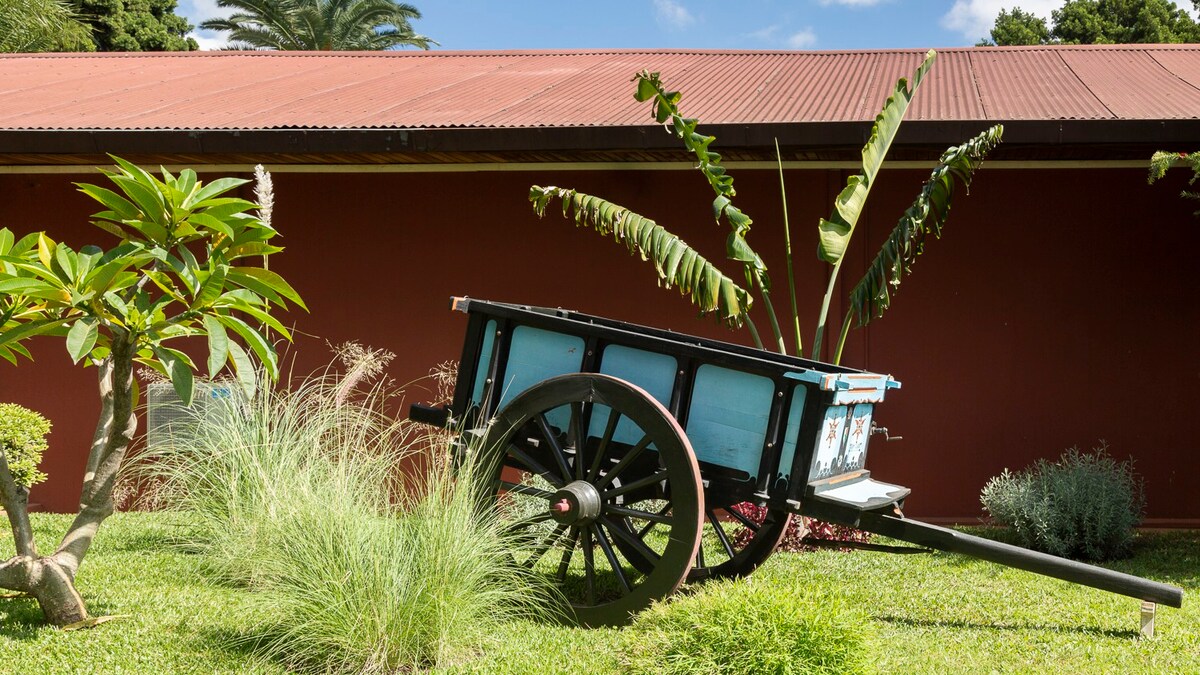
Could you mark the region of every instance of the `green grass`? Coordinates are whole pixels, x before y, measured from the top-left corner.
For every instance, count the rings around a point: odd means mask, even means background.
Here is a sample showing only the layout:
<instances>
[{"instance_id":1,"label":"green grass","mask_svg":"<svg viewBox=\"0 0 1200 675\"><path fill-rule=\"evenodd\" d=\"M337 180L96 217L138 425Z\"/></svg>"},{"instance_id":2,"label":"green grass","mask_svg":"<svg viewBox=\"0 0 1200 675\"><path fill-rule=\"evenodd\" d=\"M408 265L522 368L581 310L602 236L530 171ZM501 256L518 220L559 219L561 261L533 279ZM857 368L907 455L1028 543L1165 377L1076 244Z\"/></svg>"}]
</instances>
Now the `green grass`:
<instances>
[{"instance_id":1,"label":"green grass","mask_svg":"<svg viewBox=\"0 0 1200 675\"><path fill-rule=\"evenodd\" d=\"M863 552L845 554L831 551L776 555L750 578L753 592L835 597L864 612L867 623L866 656L881 671L952 672L1195 673L1200 647L1200 532L1151 532L1142 536L1131 559L1110 565L1114 568L1182 586L1188 593L1182 610L1159 607L1155 639L1138 639L1138 601L949 554L902 556ZM267 618L257 609L250 591L213 585L198 573L195 556L171 547L170 542L193 526L183 514L118 514L107 522L81 571L80 587L93 613L132 615L87 631L64 633L41 625L35 603L22 599L0 600L0 664L20 664L25 672L228 673L278 673L286 670L246 644L230 646L260 630ZM439 669L438 673L621 673L622 646L631 628L587 630L527 622L509 622L475 659ZM67 517L38 514L33 522L47 542L67 525ZM2 534L0 546L10 546L10 535Z\"/></svg>"},{"instance_id":2,"label":"green grass","mask_svg":"<svg viewBox=\"0 0 1200 675\"><path fill-rule=\"evenodd\" d=\"M86 631L64 632L44 625L37 603L31 599L0 599L0 673L20 664L15 672L40 673L145 673L159 675L182 673L284 673L284 669L231 644L256 630L261 617L248 593L207 583L197 572L195 558L170 545L193 524L181 514L122 513L108 519L83 565L77 582L92 615L129 615ZM32 514L39 542L58 541L71 519L67 515ZM11 533L0 531L0 551L11 550Z\"/></svg>"}]
</instances>

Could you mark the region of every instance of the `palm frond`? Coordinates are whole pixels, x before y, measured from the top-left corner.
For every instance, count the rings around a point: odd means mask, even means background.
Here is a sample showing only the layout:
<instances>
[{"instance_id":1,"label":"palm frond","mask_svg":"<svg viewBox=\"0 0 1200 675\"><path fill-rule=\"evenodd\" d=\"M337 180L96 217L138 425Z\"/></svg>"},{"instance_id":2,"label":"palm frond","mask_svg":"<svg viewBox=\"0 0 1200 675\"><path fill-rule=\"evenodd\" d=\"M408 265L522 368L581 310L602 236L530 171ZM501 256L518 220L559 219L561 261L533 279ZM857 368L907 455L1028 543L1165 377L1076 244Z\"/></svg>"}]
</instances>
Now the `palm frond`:
<instances>
[{"instance_id":1,"label":"palm frond","mask_svg":"<svg viewBox=\"0 0 1200 675\"><path fill-rule=\"evenodd\" d=\"M964 188L969 187L974 172L981 164L988 153L1001 141L1003 126L996 125L963 144L949 148L942 156L920 194L903 215L850 295L851 308L860 326L875 318L879 318L890 305L892 292L900 285L903 275L911 272L911 267L924 248L925 236L930 233L939 238L949 213L956 181L962 184Z\"/></svg>"},{"instance_id":2,"label":"palm frond","mask_svg":"<svg viewBox=\"0 0 1200 675\"><path fill-rule=\"evenodd\" d=\"M629 252L653 263L660 285L670 288L674 286L704 313L714 313L727 325L740 328L753 302L747 292L685 242L656 223L612 202L574 190L550 186L546 187L532 186L529 197L537 214L542 217L550 201L556 198L562 201L563 216L574 219L577 227L589 227L603 236L611 235L616 242L624 244Z\"/></svg>"}]
</instances>

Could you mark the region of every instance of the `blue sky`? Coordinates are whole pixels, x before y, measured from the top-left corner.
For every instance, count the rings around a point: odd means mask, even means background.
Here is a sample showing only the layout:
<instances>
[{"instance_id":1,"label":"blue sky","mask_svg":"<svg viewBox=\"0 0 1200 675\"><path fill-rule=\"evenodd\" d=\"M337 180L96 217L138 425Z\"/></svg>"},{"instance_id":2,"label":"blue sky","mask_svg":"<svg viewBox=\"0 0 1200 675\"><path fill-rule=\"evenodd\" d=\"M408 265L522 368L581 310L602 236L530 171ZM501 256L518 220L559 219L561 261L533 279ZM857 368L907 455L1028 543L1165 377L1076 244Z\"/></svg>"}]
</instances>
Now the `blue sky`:
<instances>
[{"instance_id":1,"label":"blue sky","mask_svg":"<svg viewBox=\"0 0 1200 675\"><path fill-rule=\"evenodd\" d=\"M481 0L409 0L424 16L413 24L416 31L441 42L439 49L693 48L722 49L840 49L933 48L972 45L987 34L1000 8L1017 6L1049 19L1050 10L1061 5L1063 0L606 0L587 2L576 0L519 0L506 2ZM216 0L179 0L178 12L194 24L227 11L216 8ZM225 43L218 33L195 33L203 48L218 48Z\"/></svg>"},{"instance_id":2,"label":"blue sky","mask_svg":"<svg viewBox=\"0 0 1200 675\"><path fill-rule=\"evenodd\" d=\"M971 45L986 34L998 10L1016 3L1029 10L1048 15L1050 9L1061 4L1061 0L618 0L583 2L576 0L408 0L424 14L413 29L439 41L443 49L684 48L739 49L858 49L915 47L920 48ZM216 0L179 0L177 12L195 23L227 12L216 7ZM195 33L203 48L217 48L225 43L218 33Z\"/></svg>"}]
</instances>

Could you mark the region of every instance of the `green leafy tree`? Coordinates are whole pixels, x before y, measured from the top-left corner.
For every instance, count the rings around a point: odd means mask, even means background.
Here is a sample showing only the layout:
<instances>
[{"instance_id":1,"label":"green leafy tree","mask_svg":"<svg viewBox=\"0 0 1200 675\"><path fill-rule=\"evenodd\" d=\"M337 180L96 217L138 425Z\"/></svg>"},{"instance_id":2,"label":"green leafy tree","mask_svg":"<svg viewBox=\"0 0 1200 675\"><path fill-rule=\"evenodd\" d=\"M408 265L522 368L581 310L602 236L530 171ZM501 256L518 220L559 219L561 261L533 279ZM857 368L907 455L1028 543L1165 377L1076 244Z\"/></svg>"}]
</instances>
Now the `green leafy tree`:
<instances>
[{"instance_id":1,"label":"green leafy tree","mask_svg":"<svg viewBox=\"0 0 1200 675\"><path fill-rule=\"evenodd\" d=\"M178 0L72 0L80 17L90 26L93 40L100 51L134 52L141 51L189 51L199 49L196 41L186 36L192 27L186 20L175 13Z\"/></svg>"},{"instance_id":2,"label":"green leafy tree","mask_svg":"<svg viewBox=\"0 0 1200 675\"><path fill-rule=\"evenodd\" d=\"M408 46L426 49L438 43L428 37L414 33L410 22L421 17L416 7L391 0L216 0L219 7L237 10L227 18L216 18L204 21L201 29L228 32L231 49L297 50L318 51L385 50Z\"/></svg>"},{"instance_id":3,"label":"green leafy tree","mask_svg":"<svg viewBox=\"0 0 1200 675\"><path fill-rule=\"evenodd\" d=\"M1200 152L1189 153L1185 152L1173 152L1159 151L1154 153L1151 159L1148 181L1151 184L1164 177L1169 169L1179 164L1183 164L1192 170L1192 175L1188 181L1189 186L1194 185L1200 178ZM1200 193L1190 191L1186 189L1181 191L1180 196L1185 199L1200 201ZM1193 214L1200 217L1200 209Z\"/></svg>"},{"instance_id":4,"label":"green leafy tree","mask_svg":"<svg viewBox=\"0 0 1200 675\"><path fill-rule=\"evenodd\" d=\"M16 239L10 229L0 229L0 357L14 363L30 354L24 343L37 336L60 336L72 361L97 368L101 411L89 454L78 513L56 551L40 555L29 527L26 491L20 490L11 471L0 461L0 495L13 527L16 555L0 564L0 587L35 596L48 622L61 626L89 620L86 608L74 585L77 572L102 522L114 511L112 488L137 426L135 364L143 364L165 375L185 402L192 401L194 364L190 355L167 344L183 338L207 338L207 370L213 377L229 364L244 387L254 387L255 368L247 349L255 355L268 376L277 377L278 367L270 332L290 340L290 334L271 313L293 302L303 307L299 296L281 276L254 264L283 249L269 243L276 233L269 223L268 205L223 195L248 181L226 177L203 184L190 169L175 176L163 169L161 179L117 157L117 168L105 172L116 189L81 183L79 189L103 205L93 224L120 239L109 251L90 245L76 251L40 232Z\"/></svg>"},{"instance_id":5,"label":"green leafy tree","mask_svg":"<svg viewBox=\"0 0 1200 675\"><path fill-rule=\"evenodd\" d=\"M555 198L562 202L564 216L573 217L576 224L609 235L654 265L661 284L679 287L703 313L714 313L729 326L747 326L757 347L764 348L762 339L750 316L754 289L763 301L778 352L787 353L786 339L771 299L772 286L766 264L747 242L753 220L732 203L736 192L719 154L709 148L716 138L697 132L698 120L684 117L677 108L682 94L665 89L657 74L644 71L636 76L638 101L652 101L654 117L685 144L716 195L711 209L715 221L729 224L725 255L741 265L746 287L741 286L679 238L652 221L605 199L554 186L532 186L529 198L539 216ZM850 295L850 309L842 323L833 359L838 364L851 323L864 325L890 307L890 297L923 250L927 232L938 237L947 218L956 184L967 186L984 157L1000 141L1003 129L998 125L944 153L914 202L904 213L876 257ZM818 257L832 266L812 345L811 358L819 358L831 303L844 257L867 199L914 94L934 62L936 54L930 51L911 81L901 78L877 117L862 153L862 171L848 179L828 219L821 219L818 226ZM798 313L782 166L780 161L781 194L784 205L784 238L796 355L804 354Z\"/></svg>"},{"instance_id":6,"label":"green leafy tree","mask_svg":"<svg viewBox=\"0 0 1200 675\"><path fill-rule=\"evenodd\" d=\"M0 0L0 53L23 53L61 51L67 52L96 51L88 27L81 23L70 5L63 0Z\"/></svg>"},{"instance_id":7,"label":"green leafy tree","mask_svg":"<svg viewBox=\"0 0 1200 675\"><path fill-rule=\"evenodd\" d=\"M1053 26L1046 39L1042 39L1045 22L1018 8L1000 11L990 38L997 45L1055 44L1200 43L1200 25L1193 21L1187 12L1170 0L1069 0L1051 12Z\"/></svg>"},{"instance_id":8,"label":"green leafy tree","mask_svg":"<svg viewBox=\"0 0 1200 675\"><path fill-rule=\"evenodd\" d=\"M982 40L977 46L1011 45L1044 45L1050 42L1050 31L1044 19L1018 8L1002 9L997 17L989 39Z\"/></svg>"}]
</instances>

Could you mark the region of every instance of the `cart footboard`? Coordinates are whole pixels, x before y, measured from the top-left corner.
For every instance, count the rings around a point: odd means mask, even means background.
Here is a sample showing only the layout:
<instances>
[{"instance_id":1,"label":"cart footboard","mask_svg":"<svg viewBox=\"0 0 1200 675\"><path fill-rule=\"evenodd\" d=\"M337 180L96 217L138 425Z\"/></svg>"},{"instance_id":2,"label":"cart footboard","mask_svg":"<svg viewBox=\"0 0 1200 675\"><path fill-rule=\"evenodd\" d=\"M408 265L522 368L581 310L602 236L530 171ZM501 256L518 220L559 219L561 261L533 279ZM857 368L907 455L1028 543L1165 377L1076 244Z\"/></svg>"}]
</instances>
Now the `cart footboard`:
<instances>
[{"instance_id":1,"label":"cart footboard","mask_svg":"<svg viewBox=\"0 0 1200 675\"><path fill-rule=\"evenodd\" d=\"M1183 590L1177 587L1152 581L1131 575L962 533L957 531L879 512L862 513L859 526L865 530L922 546L962 554L1123 595L1178 608L1182 606Z\"/></svg>"}]
</instances>

